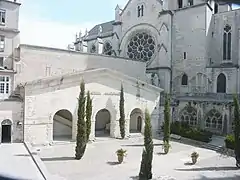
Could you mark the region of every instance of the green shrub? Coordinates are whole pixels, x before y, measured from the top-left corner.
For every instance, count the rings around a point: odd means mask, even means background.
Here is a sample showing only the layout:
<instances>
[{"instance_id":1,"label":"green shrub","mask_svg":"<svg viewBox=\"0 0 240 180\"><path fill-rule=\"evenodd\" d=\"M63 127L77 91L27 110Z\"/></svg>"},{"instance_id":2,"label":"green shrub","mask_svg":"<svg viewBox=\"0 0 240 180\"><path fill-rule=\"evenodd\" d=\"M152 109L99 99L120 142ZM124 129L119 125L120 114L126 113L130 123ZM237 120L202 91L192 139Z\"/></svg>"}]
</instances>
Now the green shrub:
<instances>
[{"instance_id":1,"label":"green shrub","mask_svg":"<svg viewBox=\"0 0 240 180\"><path fill-rule=\"evenodd\" d=\"M176 121L172 123L171 124L171 133L174 134L179 135L183 137L199 141L204 142L210 142L212 137L212 133L205 130L202 130L197 128L193 128L189 126L186 122L182 122Z\"/></svg>"},{"instance_id":2,"label":"green shrub","mask_svg":"<svg viewBox=\"0 0 240 180\"><path fill-rule=\"evenodd\" d=\"M234 149L235 143L235 139L233 135L227 135L225 139L225 144L226 148L233 149Z\"/></svg>"}]
</instances>

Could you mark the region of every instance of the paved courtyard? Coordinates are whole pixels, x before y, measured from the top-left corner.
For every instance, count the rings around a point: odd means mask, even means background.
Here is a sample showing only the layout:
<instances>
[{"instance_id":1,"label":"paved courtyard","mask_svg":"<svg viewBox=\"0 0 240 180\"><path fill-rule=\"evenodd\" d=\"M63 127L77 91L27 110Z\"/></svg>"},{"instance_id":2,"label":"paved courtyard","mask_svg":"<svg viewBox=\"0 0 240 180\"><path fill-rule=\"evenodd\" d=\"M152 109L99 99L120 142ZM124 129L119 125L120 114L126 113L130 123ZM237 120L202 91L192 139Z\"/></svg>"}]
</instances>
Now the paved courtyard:
<instances>
[{"instance_id":1,"label":"paved courtyard","mask_svg":"<svg viewBox=\"0 0 240 180\"><path fill-rule=\"evenodd\" d=\"M127 140L120 140L104 138L98 138L96 142L88 144L84 157L81 161L74 160L75 148L75 143L71 143L63 144L59 143L49 147L42 147L40 153L42 159L50 173L67 180L77 180L81 179L86 180L134 180L139 172L143 142L143 137L135 137ZM240 180L240 170L235 169L235 162L234 158L222 156L213 151L174 142L170 143L172 147L169 154L165 155L161 154L162 150L162 140L154 140L155 145L154 150L153 170L154 178L163 177L160 179L193 180ZM123 148L127 150L128 154L123 164L116 164L117 158L115 153L118 148ZM190 165L191 160L190 155L193 151L197 151L200 155L199 160L196 165Z\"/></svg>"},{"instance_id":2,"label":"paved courtyard","mask_svg":"<svg viewBox=\"0 0 240 180\"><path fill-rule=\"evenodd\" d=\"M18 178L20 179L43 180L43 178L37 168L23 144L19 143L14 143L12 144L0 144L0 174L5 176Z\"/></svg>"}]
</instances>

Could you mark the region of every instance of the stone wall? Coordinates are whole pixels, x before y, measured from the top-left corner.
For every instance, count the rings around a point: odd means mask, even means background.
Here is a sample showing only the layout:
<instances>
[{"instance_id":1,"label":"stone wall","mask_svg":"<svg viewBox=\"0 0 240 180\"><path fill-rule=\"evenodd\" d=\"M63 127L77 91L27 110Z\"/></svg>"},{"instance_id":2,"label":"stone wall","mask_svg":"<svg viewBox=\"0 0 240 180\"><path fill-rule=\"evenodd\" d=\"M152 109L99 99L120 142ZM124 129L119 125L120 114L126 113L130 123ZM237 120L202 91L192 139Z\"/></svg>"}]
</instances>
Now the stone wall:
<instances>
[{"instance_id":1,"label":"stone wall","mask_svg":"<svg viewBox=\"0 0 240 180\"><path fill-rule=\"evenodd\" d=\"M78 71L82 71L90 69L107 68L115 70L123 73L132 77L138 78L144 80L146 79L145 74L146 68L146 64L141 62L133 61L127 59L109 56L76 52L51 48L33 46L29 45L20 45L20 61L15 63L21 64L21 67L15 76L15 84L17 84L38 79L45 78L53 76L57 76ZM133 71L133 69L137 69L137 71Z\"/></svg>"}]
</instances>

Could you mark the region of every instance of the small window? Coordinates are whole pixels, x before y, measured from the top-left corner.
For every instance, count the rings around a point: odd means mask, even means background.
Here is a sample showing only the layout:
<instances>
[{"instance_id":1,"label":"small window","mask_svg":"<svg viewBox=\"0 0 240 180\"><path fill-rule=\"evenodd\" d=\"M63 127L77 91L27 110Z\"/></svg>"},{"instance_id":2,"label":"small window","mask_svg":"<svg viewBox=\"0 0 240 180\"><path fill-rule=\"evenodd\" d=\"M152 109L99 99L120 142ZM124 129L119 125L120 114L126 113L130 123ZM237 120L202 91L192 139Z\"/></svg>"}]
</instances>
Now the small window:
<instances>
[{"instance_id":1,"label":"small window","mask_svg":"<svg viewBox=\"0 0 240 180\"><path fill-rule=\"evenodd\" d=\"M9 94L10 92L10 80L9 76L0 76L0 94Z\"/></svg>"},{"instance_id":2,"label":"small window","mask_svg":"<svg viewBox=\"0 0 240 180\"><path fill-rule=\"evenodd\" d=\"M4 24L3 25L5 24L6 16L6 11L4 10L0 10L0 24Z\"/></svg>"},{"instance_id":3,"label":"small window","mask_svg":"<svg viewBox=\"0 0 240 180\"><path fill-rule=\"evenodd\" d=\"M188 2L189 6L193 6L193 0L188 0Z\"/></svg>"},{"instance_id":4,"label":"small window","mask_svg":"<svg viewBox=\"0 0 240 180\"><path fill-rule=\"evenodd\" d=\"M3 67L4 65L4 57L0 57L0 67Z\"/></svg>"},{"instance_id":5,"label":"small window","mask_svg":"<svg viewBox=\"0 0 240 180\"><path fill-rule=\"evenodd\" d=\"M0 52L4 52L5 46L5 37L0 35Z\"/></svg>"},{"instance_id":6,"label":"small window","mask_svg":"<svg viewBox=\"0 0 240 180\"><path fill-rule=\"evenodd\" d=\"M185 51L183 55L184 57L182 58L186 59L187 57L185 56L187 56Z\"/></svg>"},{"instance_id":7,"label":"small window","mask_svg":"<svg viewBox=\"0 0 240 180\"><path fill-rule=\"evenodd\" d=\"M144 14L143 10L144 12L144 6L143 5L139 5L137 10L138 14L138 17L142 17Z\"/></svg>"},{"instance_id":8,"label":"small window","mask_svg":"<svg viewBox=\"0 0 240 180\"><path fill-rule=\"evenodd\" d=\"M178 0L178 7L181 8L183 7L183 0Z\"/></svg>"},{"instance_id":9,"label":"small window","mask_svg":"<svg viewBox=\"0 0 240 180\"><path fill-rule=\"evenodd\" d=\"M185 74L183 74L182 78L181 85L188 85L188 76Z\"/></svg>"}]
</instances>

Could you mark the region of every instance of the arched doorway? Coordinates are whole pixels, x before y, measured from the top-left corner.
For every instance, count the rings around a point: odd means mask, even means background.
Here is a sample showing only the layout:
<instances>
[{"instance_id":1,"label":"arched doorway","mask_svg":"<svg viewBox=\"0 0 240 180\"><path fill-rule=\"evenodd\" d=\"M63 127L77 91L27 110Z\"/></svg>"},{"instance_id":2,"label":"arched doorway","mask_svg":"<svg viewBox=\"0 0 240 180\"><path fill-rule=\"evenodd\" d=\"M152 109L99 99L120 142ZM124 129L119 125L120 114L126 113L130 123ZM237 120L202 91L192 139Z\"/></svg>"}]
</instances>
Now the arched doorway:
<instances>
[{"instance_id":1,"label":"arched doorway","mask_svg":"<svg viewBox=\"0 0 240 180\"><path fill-rule=\"evenodd\" d=\"M95 118L95 136L98 137L105 136L109 136L110 134L110 127L111 117L110 113L107 109L103 109L99 111L98 111Z\"/></svg>"},{"instance_id":2,"label":"arched doorway","mask_svg":"<svg viewBox=\"0 0 240 180\"><path fill-rule=\"evenodd\" d=\"M11 143L11 136L12 132L11 134L12 128L12 124L11 120L7 119L6 119L2 121L1 126L2 130L1 137L1 142L4 143Z\"/></svg>"},{"instance_id":3,"label":"arched doorway","mask_svg":"<svg viewBox=\"0 0 240 180\"><path fill-rule=\"evenodd\" d=\"M143 114L141 109L136 108L136 109L133 110L130 115L130 133L140 133L142 130L143 118Z\"/></svg>"},{"instance_id":4,"label":"arched doorway","mask_svg":"<svg viewBox=\"0 0 240 180\"><path fill-rule=\"evenodd\" d=\"M72 138L72 113L69 111L65 109L64 109L56 112L53 118L53 140L71 140Z\"/></svg>"},{"instance_id":5,"label":"arched doorway","mask_svg":"<svg viewBox=\"0 0 240 180\"><path fill-rule=\"evenodd\" d=\"M226 93L226 77L222 72L217 78L217 93Z\"/></svg>"}]
</instances>

